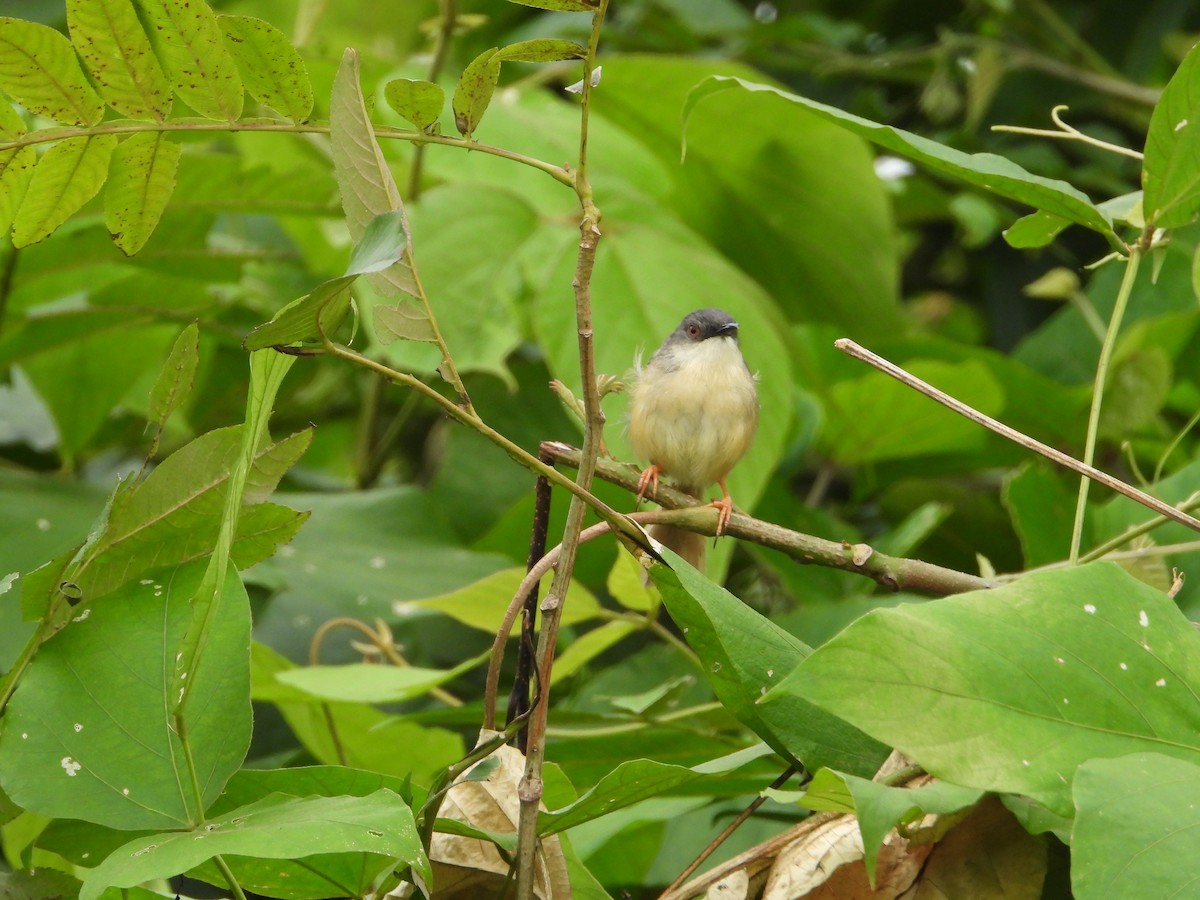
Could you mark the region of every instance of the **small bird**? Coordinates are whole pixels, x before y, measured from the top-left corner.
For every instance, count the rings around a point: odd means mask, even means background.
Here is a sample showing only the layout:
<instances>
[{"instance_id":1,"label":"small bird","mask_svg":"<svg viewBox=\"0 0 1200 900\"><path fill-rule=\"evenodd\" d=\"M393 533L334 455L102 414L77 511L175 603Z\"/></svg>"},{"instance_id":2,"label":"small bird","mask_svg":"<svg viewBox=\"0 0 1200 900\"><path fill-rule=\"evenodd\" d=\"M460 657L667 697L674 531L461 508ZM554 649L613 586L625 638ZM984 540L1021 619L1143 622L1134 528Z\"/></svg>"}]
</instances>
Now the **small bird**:
<instances>
[{"instance_id":1,"label":"small bird","mask_svg":"<svg viewBox=\"0 0 1200 900\"><path fill-rule=\"evenodd\" d=\"M650 462L639 479L639 502L664 473L672 477L679 489L699 499L713 482L720 486L724 497L712 503L720 512L716 534L724 533L734 504L724 481L752 443L758 425L758 401L755 379L746 365L738 345L738 323L722 309L706 308L689 313L643 367L639 362L630 396L628 437L634 453ZM696 567L703 570L705 543L704 536L668 525L654 525L650 534Z\"/></svg>"}]
</instances>

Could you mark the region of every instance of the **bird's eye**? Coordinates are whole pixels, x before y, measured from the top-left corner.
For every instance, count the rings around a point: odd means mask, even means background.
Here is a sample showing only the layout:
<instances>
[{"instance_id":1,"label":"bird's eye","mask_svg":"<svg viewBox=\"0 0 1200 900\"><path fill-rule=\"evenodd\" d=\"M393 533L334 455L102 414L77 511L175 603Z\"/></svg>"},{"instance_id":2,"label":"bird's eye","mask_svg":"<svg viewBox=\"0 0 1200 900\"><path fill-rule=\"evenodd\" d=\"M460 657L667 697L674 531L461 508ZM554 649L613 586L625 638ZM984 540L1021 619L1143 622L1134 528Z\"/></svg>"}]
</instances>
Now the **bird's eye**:
<instances>
[{"instance_id":1,"label":"bird's eye","mask_svg":"<svg viewBox=\"0 0 1200 900\"><path fill-rule=\"evenodd\" d=\"M699 326L695 325L690 325L687 330L688 335L693 338L700 336L700 330Z\"/></svg>"}]
</instances>

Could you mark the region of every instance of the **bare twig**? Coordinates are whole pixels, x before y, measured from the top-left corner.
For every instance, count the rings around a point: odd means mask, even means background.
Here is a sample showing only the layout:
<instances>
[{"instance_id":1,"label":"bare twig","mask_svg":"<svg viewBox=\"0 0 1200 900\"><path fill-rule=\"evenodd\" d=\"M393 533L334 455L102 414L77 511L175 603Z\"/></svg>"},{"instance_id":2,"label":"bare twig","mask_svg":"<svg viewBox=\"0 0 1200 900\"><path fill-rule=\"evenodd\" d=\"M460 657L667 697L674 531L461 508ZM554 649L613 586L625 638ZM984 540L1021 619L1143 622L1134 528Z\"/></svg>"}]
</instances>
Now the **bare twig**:
<instances>
[{"instance_id":1,"label":"bare twig","mask_svg":"<svg viewBox=\"0 0 1200 900\"><path fill-rule=\"evenodd\" d=\"M1138 151L1092 137L1063 121L1060 114L1068 110L1067 105L1058 105L1052 109L1050 115L1058 130L1030 128L1021 126L993 125L992 131L1012 133L1055 139L1075 140L1111 152L1138 160L1143 160L1143 154Z\"/></svg>"},{"instance_id":2,"label":"bare twig","mask_svg":"<svg viewBox=\"0 0 1200 900\"><path fill-rule=\"evenodd\" d=\"M828 540L788 529L735 511L731 517L725 534L782 552L801 564L830 567L868 577L887 589L920 591L942 596L993 587L993 583L981 577L921 561L883 554L866 544ZM649 499L672 511L634 513L630 518L640 524L666 523L714 537L719 512L710 506L696 506L696 499L661 483ZM636 494L639 472L634 466L600 459L596 472L598 477ZM581 451L561 442L544 442L541 448L566 465L578 465Z\"/></svg>"},{"instance_id":3,"label":"bare twig","mask_svg":"<svg viewBox=\"0 0 1200 900\"><path fill-rule=\"evenodd\" d=\"M974 422L1071 470L1130 498L1171 520L1200 532L1200 521L1176 508L1135 488L1127 483L1036 440L980 412L937 389L849 339L843 338L834 342L836 348L876 368Z\"/></svg>"}]
</instances>

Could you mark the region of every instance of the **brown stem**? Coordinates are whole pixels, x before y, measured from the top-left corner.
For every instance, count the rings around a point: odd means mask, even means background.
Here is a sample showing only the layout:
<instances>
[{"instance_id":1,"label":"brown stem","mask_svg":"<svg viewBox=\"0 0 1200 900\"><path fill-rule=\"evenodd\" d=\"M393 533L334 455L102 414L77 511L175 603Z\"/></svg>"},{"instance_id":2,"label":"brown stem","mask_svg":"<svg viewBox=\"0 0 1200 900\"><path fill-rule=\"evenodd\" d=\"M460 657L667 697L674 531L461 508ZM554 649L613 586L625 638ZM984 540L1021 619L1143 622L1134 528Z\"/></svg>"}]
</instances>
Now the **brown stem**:
<instances>
[{"instance_id":1,"label":"brown stem","mask_svg":"<svg viewBox=\"0 0 1200 900\"><path fill-rule=\"evenodd\" d=\"M939 390L848 339L835 340L835 348L867 363L974 422L1014 442L1046 457L1058 464L1122 494L1146 506L1173 521L1200 532L1200 521L1176 508L1114 477L1034 439L980 412Z\"/></svg>"},{"instance_id":2,"label":"brown stem","mask_svg":"<svg viewBox=\"0 0 1200 900\"><path fill-rule=\"evenodd\" d=\"M878 552L867 544L833 541L794 531L735 511L731 517L725 534L782 552L799 563L830 567L869 577L887 589L921 591L943 596L994 587L993 581L919 560L891 556ZM649 498L672 512L637 513L629 517L640 524L666 523L707 535L715 535L718 512L710 506L696 506L695 498L661 483ZM596 476L636 494L639 472L633 465L602 460L597 463ZM567 466L578 465L580 450L558 442L544 442L542 449Z\"/></svg>"}]
</instances>

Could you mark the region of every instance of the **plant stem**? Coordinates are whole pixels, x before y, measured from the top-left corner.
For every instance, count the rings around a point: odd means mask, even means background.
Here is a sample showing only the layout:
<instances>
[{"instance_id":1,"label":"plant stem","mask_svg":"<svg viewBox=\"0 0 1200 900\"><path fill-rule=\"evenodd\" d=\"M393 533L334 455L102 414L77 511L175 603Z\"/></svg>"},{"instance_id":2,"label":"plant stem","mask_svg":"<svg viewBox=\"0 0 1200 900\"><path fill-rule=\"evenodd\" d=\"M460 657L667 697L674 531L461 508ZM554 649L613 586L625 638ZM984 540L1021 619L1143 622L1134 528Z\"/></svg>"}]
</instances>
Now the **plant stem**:
<instances>
[{"instance_id":1,"label":"plant stem","mask_svg":"<svg viewBox=\"0 0 1200 900\"><path fill-rule=\"evenodd\" d=\"M1170 519L1200 532L1200 521L1176 508L1090 465L1077 460L1065 453L1038 441L988 416L935 388L850 340L843 338L835 341L835 347L869 364L978 424L1048 458L1058 464L1099 483L1132 499Z\"/></svg>"},{"instance_id":2,"label":"plant stem","mask_svg":"<svg viewBox=\"0 0 1200 900\"><path fill-rule=\"evenodd\" d=\"M1130 250L1125 269L1101 349L1094 381L1083 459L1084 465L1091 466L1094 460L1105 384L1117 338L1139 267L1142 251L1141 246L1135 245ZM1079 561L1088 497L1091 479L1085 475L1080 482L1070 547L1069 560L1073 565Z\"/></svg>"},{"instance_id":3,"label":"plant stem","mask_svg":"<svg viewBox=\"0 0 1200 900\"><path fill-rule=\"evenodd\" d=\"M517 900L534 900L538 850L537 819L543 791L542 772L551 675L562 605L571 579L587 507L579 494L572 494L562 541L562 551L550 589L540 608L543 614L537 653L539 701L532 711L528 722L526 768L518 789L520 805L517 858ZM602 440L604 420L596 378L590 291L590 282L600 236L600 212L595 204L588 175L588 145L591 81L608 0L601 0L593 16L583 67L579 158L573 181L583 214L580 226L580 241L573 284L585 426L582 454L575 484L589 494Z\"/></svg>"},{"instance_id":4,"label":"plant stem","mask_svg":"<svg viewBox=\"0 0 1200 900\"><path fill-rule=\"evenodd\" d=\"M244 892L231 869L225 861L222 856L218 854L213 857L213 861L226 881L235 900L247 900L246 896Z\"/></svg>"},{"instance_id":5,"label":"plant stem","mask_svg":"<svg viewBox=\"0 0 1200 900\"><path fill-rule=\"evenodd\" d=\"M68 139L104 134L119 134L188 132L263 133L330 134L330 125L326 122L294 123L290 121L267 118L247 119L235 123L188 117L157 122L116 121L89 127L67 127L36 130L11 141L0 142L0 151ZM522 154L459 137L375 126L376 139L407 140L418 145L433 144L453 147L500 157L544 172L568 187L574 187L574 176L564 168Z\"/></svg>"}]
</instances>

